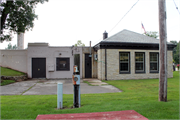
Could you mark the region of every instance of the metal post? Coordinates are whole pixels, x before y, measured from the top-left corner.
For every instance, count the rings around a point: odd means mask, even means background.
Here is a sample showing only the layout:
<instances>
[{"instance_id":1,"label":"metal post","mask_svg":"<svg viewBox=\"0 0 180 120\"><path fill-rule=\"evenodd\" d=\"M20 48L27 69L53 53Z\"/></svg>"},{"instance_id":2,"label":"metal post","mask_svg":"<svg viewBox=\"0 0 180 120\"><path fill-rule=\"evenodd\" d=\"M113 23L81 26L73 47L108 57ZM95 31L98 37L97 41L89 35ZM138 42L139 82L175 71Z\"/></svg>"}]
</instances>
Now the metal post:
<instances>
[{"instance_id":1,"label":"metal post","mask_svg":"<svg viewBox=\"0 0 180 120\"><path fill-rule=\"evenodd\" d=\"M81 103L80 96L80 75L75 74L78 73L78 70L76 65L74 65L74 68L72 78L74 92L73 103L73 107L76 108L80 107L81 105L81 104L80 101Z\"/></svg>"},{"instance_id":2,"label":"metal post","mask_svg":"<svg viewBox=\"0 0 180 120\"><path fill-rule=\"evenodd\" d=\"M91 54L91 40L90 42L90 46L89 51L90 49L90 56Z\"/></svg>"},{"instance_id":3,"label":"metal post","mask_svg":"<svg viewBox=\"0 0 180 120\"><path fill-rule=\"evenodd\" d=\"M57 86L57 109L62 109L63 107L63 83L58 83Z\"/></svg>"},{"instance_id":4,"label":"metal post","mask_svg":"<svg viewBox=\"0 0 180 120\"><path fill-rule=\"evenodd\" d=\"M166 24L166 9L165 0L161 0L157 1L159 2L159 31L160 41L159 45L160 59L160 65L159 82L159 101L165 101L166 103L167 99L167 41Z\"/></svg>"}]
</instances>

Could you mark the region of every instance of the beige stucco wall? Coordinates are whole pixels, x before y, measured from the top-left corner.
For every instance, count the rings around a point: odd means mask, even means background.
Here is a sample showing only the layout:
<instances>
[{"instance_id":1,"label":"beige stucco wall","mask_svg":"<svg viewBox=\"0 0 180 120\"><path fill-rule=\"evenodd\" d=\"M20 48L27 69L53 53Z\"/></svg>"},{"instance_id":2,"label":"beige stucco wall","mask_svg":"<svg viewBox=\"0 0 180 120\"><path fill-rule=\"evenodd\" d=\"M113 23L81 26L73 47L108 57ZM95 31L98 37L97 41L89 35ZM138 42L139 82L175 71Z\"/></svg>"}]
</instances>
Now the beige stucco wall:
<instances>
[{"instance_id":1,"label":"beige stucco wall","mask_svg":"<svg viewBox=\"0 0 180 120\"><path fill-rule=\"evenodd\" d=\"M49 47L48 45L42 44L30 44L28 47L27 65L28 67L28 77L31 78L32 76L32 58L46 58L46 78L50 79L63 78L72 78L73 72L74 58L74 54L80 54L80 64L82 61L82 49L81 47L75 48L77 49L70 47ZM68 71L56 71L56 58L59 57L66 57L70 58L70 70ZM53 65L54 67L54 71L49 71L48 67ZM80 75L82 79L82 68L83 67L79 68L81 72ZM62 53L61 54L61 55L58 54ZM82 66L82 64L79 65ZM73 55L72 53L73 50Z\"/></svg>"},{"instance_id":2,"label":"beige stucco wall","mask_svg":"<svg viewBox=\"0 0 180 120\"><path fill-rule=\"evenodd\" d=\"M92 58L91 56L92 66L92 78L97 78L97 62L98 61L94 60L94 54L97 54L93 49L92 47L91 50ZM88 47L82 47L82 55L83 53L82 58L82 62L83 60L82 65L83 63L82 67L83 73L82 72L83 76L81 77L85 78L85 54L89 54L90 52L90 48Z\"/></svg>"},{"instance_id":3,"label":"beige stucco wall","mask_svg":"<svg viewBox=\"0 0 180 120\"><path fill-rule=\"evenodd\" d=\"M26 73L27 73L27 50L0 50L0 66L5 67L6 67L19 71Z\"/></svg>"},{"instance_id":4,"label":"beige stucco wall","mask_svg":"<svg viewBox=\"0 0 180 120\"><path fill-rule=\"evenodd\" d=\"M149 53L152 52L160 52L157 50L127 50L129 49L124 50L120 49L107 49L107 79L110 80L117 80L134 79L146 79L157 78L159 77L159 73L150 73L149 62ZM131 73L129 74L119 74L119 52L130 52L130 63L131 67L130 68ZM100 49L99 51L98 49L98 79L103 80L105 79L105 51L104 49ZM135 52L145 52L145 73L135 73ZM173 77L173 69L172 64L173 60L172 55L172 51L168 51L167 54L167 64L168 62L167 71L168 71L167 74L168 78Z\"/></svg>"}]
</instances>

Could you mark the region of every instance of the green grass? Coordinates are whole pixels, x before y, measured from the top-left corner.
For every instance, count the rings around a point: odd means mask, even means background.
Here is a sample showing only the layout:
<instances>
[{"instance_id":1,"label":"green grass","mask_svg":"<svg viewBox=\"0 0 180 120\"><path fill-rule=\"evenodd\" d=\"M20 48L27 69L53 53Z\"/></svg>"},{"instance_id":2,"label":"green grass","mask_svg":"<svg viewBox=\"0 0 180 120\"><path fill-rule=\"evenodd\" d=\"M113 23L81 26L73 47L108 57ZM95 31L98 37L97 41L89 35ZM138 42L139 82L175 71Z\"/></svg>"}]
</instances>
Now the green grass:
<instances>
[{"instance_id":1,"label":"green grass","mask_svg":"<svg viewBox=\"0 0 180 120\"><path fill-rule=\"evenodd\" d=\"M1 70L1 76L18 76L25 75L25 73L24 73L7 68L1 67L0 66Z\"/></svg>"},{"instance_id":2,"label":"green grass","mask_svg":"<svg viewBox=\"0 0 180 120\"><path fill-rule=\"evenodd\" d=\"M174 72L174 78L168 78L168 91L167 95L168 102L158 102L158 93L159 81L158 79L136 80L128 80L108 81L104 81L115 86L124 91L120 93L115 93L93 94L81 94L81 102L82 108L70 109L73 104L73 94L63 94L63 105L66 109L56 110L57 104L57 95L21 95L5 96L1 96L1 115L2 119L35 119L38 114L56 114L77 113L100 112L111 111L134 110L149 119L179 119L179 76L178 72Z\"/></svg>"},{"instance_id":3,"label":"green grass","mask_svg":"<svg viewBox=\"0 0 180 120\"><path fill-rule=\"evenodd\" d=\"M1 86L2 86L16 82L13 80L1 80Z\"/></svg>"},{"instance_id":4,"label":"green grass","mask_svg":"<svg viewBox=\"0 0 180 120\"><path fill-rule=\"evenodd\" d=\"M0 69L1 73L0 75L3 76L19 76L24 75L26 74L15 70L13 70L8 68L2 67L0 67L1 71ZM13 80L1 80L1 86L10 84L16 82Z\"/></svg>"}]
</instances>

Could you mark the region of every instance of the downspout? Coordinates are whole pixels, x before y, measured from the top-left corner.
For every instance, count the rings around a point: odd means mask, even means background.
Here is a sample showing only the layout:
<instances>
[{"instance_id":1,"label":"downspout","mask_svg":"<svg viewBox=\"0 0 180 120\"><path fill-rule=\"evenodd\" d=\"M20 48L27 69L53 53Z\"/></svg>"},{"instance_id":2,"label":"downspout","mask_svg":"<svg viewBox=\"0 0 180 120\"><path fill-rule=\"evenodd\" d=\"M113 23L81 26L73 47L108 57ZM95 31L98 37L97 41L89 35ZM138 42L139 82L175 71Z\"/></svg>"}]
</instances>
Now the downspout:
<instances>
[{"instance_id":1,"label":"downspout","mask_svg":"<svg viewBox=\"0 0 180 120\"><path fill-rule=\"evenodd\" d=\"M89 51L91 56L91 40L90 42L90 46Z\"/></svg>"},{"instance_id":2,"label":"downspout","mask_svg":"<svg viewBox=\"0 0 180 120\"><path fill-rule=\"evenodd\" d=\"M105 47L105 80L107 80L107 51Z\"/></svg>"},{"instance_id":3,"label":"downspout","mask_svg":"<svg viewBox=\"0 0 180 120\"><path fill-rule=\"evenodd\" d=\"M105 80L107 80L107 52L106 47L108 46L105 46ZM103 40L106 40L104 39L108 38L108 33L105 31L103 34Z\"/></svg>"}]
</instances>

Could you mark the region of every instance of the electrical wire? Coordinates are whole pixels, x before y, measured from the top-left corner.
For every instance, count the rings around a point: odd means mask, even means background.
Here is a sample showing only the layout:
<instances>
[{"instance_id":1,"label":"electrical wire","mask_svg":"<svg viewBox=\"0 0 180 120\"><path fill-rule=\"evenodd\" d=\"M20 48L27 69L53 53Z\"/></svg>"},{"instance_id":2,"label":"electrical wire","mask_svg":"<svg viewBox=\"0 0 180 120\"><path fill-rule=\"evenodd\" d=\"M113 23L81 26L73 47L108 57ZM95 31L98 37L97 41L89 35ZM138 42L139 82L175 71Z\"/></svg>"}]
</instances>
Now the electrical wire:
<instances>
[{"instance_id":1,"label":"electrical wire","mask_svg":"<svg viewBox=\"0 0 180 120\"><path fill-rule=\"evenodd\" d=\"M180 14L180 11L179 11L177 6L174 0L173 1L175 6L179 14Z\"/></svg>"},{"instance_id":2,"label":"electrical wire","mask_svg":"<svg viewBox=\"0 0 180 120\"><path fill-rule=\"evenodd\" d=\"M137 1L129 10L119 21L109 32L109 33L120 23L123 19L132 9L138 2L140 0L137 0Z\"/></svg>"},{"instance_id":3,"label":"electrical wire","mask_svg":"<svg viewBox=\"0 0 180 120\"><path fill-rule=\"evenodd\" d=\"M109 33L120 23L123 19L132 9L139 1L140 0L137 0L137 1L128 11L118 22L108 33ZM99 40L100 42L100 39L98 40L94 43L98 43Z\"/></svg>"}]
</instances>

